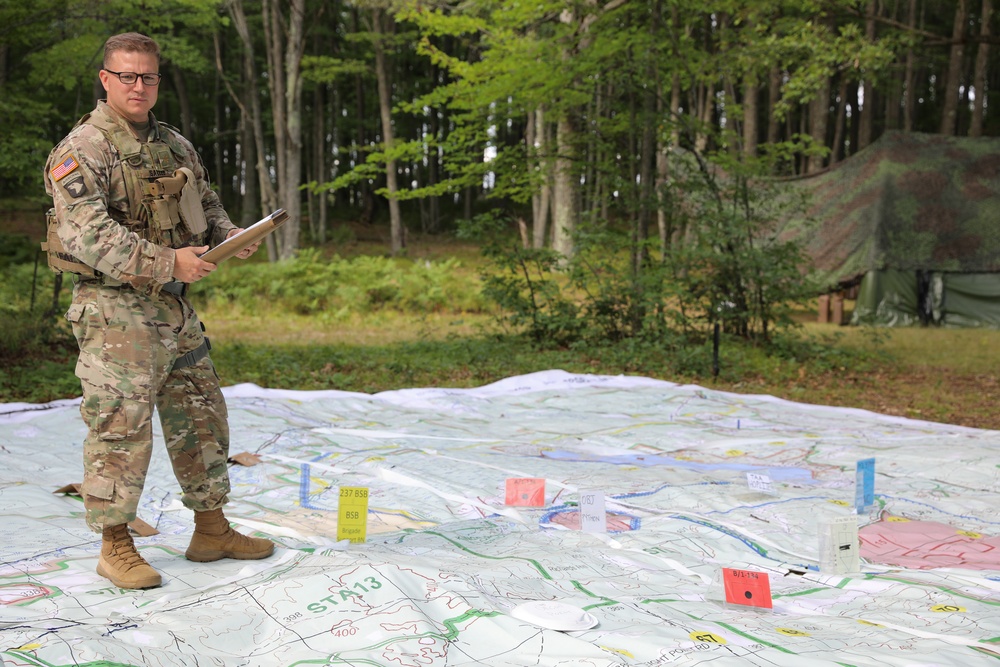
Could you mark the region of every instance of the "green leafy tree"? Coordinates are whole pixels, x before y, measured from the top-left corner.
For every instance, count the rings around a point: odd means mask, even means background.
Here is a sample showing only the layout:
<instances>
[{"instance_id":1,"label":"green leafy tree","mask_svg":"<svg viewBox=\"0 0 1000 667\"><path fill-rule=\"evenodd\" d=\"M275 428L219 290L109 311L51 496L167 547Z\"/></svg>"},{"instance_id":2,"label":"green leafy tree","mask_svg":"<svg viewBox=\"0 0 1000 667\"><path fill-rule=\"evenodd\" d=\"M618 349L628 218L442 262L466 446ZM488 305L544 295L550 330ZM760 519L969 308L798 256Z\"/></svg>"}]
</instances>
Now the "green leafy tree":
<instances>
[{"instance_id":1,"label":"green leafy tree","mask_svg":"<svg viewBox=\"0 0 1000 667\"><path fill-rule=\"evenodd\" d=\"M746 339L768 341L775 330L794 326L790 310L815 292L803 273L807 262L798 243L781 240L778 234L780 221L793 214L802 214L806 201L801 194L768 177L775 154L759 160L748 160L723 151L704 156L693 152L678 157L675 166L675 200L682 203L684 215L697 219L699 224L690 224L691 235L688 243L673 245L663 258L671 277L669 302L676 306L672 320L684 330L705 330L705 325L720 324L724 331Z\"/></svg>"}]
</instances>

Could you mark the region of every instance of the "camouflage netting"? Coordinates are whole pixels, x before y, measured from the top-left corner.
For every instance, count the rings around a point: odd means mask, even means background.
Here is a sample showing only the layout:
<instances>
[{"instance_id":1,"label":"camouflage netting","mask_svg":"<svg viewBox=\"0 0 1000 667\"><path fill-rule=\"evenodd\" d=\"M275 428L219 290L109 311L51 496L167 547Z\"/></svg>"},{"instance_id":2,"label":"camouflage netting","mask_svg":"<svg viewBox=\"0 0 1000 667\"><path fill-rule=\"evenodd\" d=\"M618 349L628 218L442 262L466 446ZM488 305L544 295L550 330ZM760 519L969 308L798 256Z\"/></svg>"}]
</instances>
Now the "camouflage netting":
<instances>
[{"instance_id":1,"label":"camouflage netting","mask_svg":"<svg viewBox=\"0 0 1000 667\"><path fill-rule=\"evenodd\" d=\"M973 273L1000 272L1000 137L972 138L889 131L867 148L822 173L794 181L796 187L806 187L813 198L806 218L787 222L782 238L801 238L821 284L831 287L854 283L868 271L889 269Z\"/></svg>"}]
</instances>

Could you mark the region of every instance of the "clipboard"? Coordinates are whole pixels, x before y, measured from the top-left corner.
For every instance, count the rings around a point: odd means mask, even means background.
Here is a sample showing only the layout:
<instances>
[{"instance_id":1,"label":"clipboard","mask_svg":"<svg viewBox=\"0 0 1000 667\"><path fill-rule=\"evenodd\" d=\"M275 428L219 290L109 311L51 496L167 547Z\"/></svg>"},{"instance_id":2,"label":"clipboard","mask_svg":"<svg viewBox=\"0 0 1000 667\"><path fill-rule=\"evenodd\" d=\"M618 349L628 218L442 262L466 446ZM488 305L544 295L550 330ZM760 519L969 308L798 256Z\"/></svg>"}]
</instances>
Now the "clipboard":
<instances>
[{"instance_id":1,"label":"clipboard","mask_svg":"<svg viewBox=\"0 0 1000 667\"><path fill-rule=\"evenodd\" d=\"M288 214L284 209L278 209L235 236L231 237L199 256L204 261L217 264L234 256L244 249L259 241L279 227L290 218Z\"/></svg>"}]
</instances>

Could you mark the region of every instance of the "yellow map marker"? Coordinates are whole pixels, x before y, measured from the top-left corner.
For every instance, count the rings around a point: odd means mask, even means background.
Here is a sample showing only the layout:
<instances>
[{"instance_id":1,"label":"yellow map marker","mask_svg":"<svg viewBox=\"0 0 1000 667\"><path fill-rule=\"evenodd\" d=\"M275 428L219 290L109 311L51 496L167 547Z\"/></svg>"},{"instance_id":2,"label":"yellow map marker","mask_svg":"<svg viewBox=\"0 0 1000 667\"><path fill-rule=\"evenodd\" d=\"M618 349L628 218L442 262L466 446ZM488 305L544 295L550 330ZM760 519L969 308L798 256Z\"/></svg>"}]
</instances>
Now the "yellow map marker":
<instances>
[{"instance_id":1,"label":"yellow map marker","mask_svg":"<svg viewBox=\"0 0 1000 667\"><path fill-rule=\"evenodd\" d=\"M779 627L775 630L782 634L795 637L796 636L805 637L810 636L810 633L792 628L785 628Z\"/></svg>"},{"instance_id":2,"label":"yellow map marker","mask_svg":"<svg viewBox=\"0 0 1000 667\"><path fill-rule=\"evenodd\" d=\"M337 535L338 540L348 539L352 543L364 543L366 539L369 489L365 487L341 487L340 492L338 512Z\"/></svg>"}]
</instances>

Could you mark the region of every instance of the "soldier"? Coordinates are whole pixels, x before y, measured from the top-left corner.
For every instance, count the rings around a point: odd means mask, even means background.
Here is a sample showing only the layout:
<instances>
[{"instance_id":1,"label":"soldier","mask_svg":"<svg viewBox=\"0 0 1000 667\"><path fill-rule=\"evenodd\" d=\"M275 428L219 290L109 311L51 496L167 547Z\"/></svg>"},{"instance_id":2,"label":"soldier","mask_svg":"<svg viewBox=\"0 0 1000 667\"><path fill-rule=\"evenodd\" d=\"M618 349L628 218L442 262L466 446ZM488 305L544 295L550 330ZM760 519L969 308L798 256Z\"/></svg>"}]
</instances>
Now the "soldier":
<instances>
[{"instance_id":1,"label":"soldier","mask_svg":"<svg viewBox=\"0 0 1000 667\"><path fill-rule=\"evenodd\" d=\"M88 430L84 446L84 475L82 492L88 525L103 537L97 572L121 588L138 589L161 585L161 576L138 554L126 524L135 517L152 451L152 412L157 409L173 470L182 490L182 504L194 511L195 530L185 557L202 563L223 558L258 559L272 555L274 543L235 532L221 511L230 489L227 463L229 446L228 413L198 317L186 297L187 285L208 276L217 266L199 259L200 254L241 231L229 219L192 144L175 129L156 120L152 113L160 80L158 43L143 34L127 33L108 38L99 76L107 96L52 150L45 168L45 184L55 206L49 213L48 256L52 270L79 274L68 313L80 350L76 372L82 383L81 413ZM246 259L257 249L258 242L236 256Z\"/></svg>"}]
</instances>

